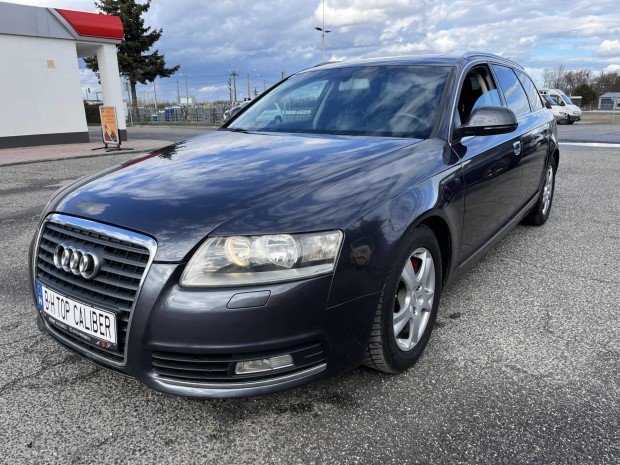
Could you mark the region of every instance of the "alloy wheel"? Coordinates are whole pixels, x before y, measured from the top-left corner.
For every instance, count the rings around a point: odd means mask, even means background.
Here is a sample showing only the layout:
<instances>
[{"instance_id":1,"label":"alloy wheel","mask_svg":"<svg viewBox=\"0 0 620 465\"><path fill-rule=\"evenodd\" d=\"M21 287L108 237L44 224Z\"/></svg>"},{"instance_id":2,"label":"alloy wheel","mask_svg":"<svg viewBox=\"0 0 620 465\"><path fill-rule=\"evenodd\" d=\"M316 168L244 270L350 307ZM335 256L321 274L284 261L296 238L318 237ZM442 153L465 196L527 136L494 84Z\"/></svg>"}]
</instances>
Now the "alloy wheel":
<instances>
[{"instance_id":1,"label":"alloy wheel","mask_svg":"<svg viewBox=\"0 0 620 465\"><path fill-rule=\"evenodd\" d=\"M553 191L554 178L553 173L553 168L550 163L547 169L545 183L543 191L542 200L542 214L546 215L550 207Z\"/></svg>"},{"instance_id":2,"label":"alloy wheel","mask_svg":"<svg viewBox=\"0 0 620 465\"><path fill-rule=\"evenodd\" d=\"M432 255L426 248L421 247L415 250L411 256L406 262L400 277L394 303L393 322L393 331L398 348L403 351L411 351L420 340L426 329L432 311L435 291L435 267Z\"/></svg>"}]
</instances>

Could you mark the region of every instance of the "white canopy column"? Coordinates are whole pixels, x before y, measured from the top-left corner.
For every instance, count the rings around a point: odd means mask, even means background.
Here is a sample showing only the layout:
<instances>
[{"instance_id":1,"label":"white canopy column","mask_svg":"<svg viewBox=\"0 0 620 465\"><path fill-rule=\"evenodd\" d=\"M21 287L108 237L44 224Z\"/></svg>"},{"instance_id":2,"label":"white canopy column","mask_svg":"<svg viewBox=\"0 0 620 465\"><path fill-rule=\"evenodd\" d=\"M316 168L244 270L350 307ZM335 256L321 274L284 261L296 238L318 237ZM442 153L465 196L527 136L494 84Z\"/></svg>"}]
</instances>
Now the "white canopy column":
<instances>
[{"instance_id":1,"label":"white canopy column","mask_svg":"<svg viewBox=\"0 0 620 465\"><path fill-rule=\"evenodd\" d=\"M99 46L96 54L99 68L99 77L102 89L103 105L116 107L117 120L118 128L121 136L121 140L127 140L126 124L124 114L121 84L119 76L119 72L116 45L112 44L106 44Z\"/></svg>"}]
</instances>

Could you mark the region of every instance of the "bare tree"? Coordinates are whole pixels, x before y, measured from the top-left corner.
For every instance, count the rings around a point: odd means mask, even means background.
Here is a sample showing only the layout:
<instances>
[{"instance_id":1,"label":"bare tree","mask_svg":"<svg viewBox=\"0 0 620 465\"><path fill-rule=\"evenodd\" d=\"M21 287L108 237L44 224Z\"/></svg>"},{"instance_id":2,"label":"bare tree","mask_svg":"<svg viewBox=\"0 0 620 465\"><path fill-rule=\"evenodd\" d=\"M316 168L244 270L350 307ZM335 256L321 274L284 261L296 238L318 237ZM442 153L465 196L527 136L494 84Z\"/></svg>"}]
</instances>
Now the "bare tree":
<instances>
[{"instance_id":1,"label":"bare tree","mask_svg":"<svg viewBox=\"0 0 620 465\"><path fill-rule=\"evenodd\" d=\"M592 71L587 69L580 69L582 70L568 71L563 75L564 81L563 83L564 87L560 87L563 91L569 95L577 95L574 90L579 87L590 84L592 80Z\"/></svg>"},{"instance_id":2,"label":"bare tree","mask_svg":"<svg viewBox=\"0 0 620 465\"><path fill-rule=\"evenodd\" d=\"M564 65L559 65L556 69L545 68L543 73L544 87L549 88L557 88L562 89L565 85L565 78L566 70Z\"/></svg>"},{"instance_id":3,"label":"bare tree","mask_svg":"<svg viewBox=\"0 0 620 465\"><path fill-rule=\"evenodd\" d=\"M594 81L594 87L599 96L607 92L620 92L620 74L617 72L607 72L601 71L601 73Z\"/></svg>"}]
</instances>

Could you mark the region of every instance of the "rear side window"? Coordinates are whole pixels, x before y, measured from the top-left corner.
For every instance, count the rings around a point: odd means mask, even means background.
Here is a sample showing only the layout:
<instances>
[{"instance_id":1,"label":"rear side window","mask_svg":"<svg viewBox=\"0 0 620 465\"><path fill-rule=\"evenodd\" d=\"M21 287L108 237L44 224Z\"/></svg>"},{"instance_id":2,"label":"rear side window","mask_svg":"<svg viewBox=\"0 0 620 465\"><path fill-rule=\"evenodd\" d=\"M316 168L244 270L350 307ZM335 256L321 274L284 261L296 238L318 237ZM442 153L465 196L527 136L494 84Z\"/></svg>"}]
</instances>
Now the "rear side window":
<instances>
[{"instance_id":1,"label":"rear side window","mask_svg":"<svg viewBox=\"0 0 620 465\"><path fill-rule=\"evenodd\" d=\"M503 91L508 107L513 110L517 117L524 115L530 112L530 108L527 96L524 90L512 69L504 66L497 65L493 65L500 87Z\"/></svg>"},{"instance_id":2,"label":"rear side window","mask_svg":"<svg viewBox=\"0 0 620 465\"><path fill-rule=\"evenodd\" d=\"M525 74L519 70L515 70L518 77L526 92L533 111L541 110L544 107L539 94L535 86L529 77Z\"/></svg>"}]
</instances>

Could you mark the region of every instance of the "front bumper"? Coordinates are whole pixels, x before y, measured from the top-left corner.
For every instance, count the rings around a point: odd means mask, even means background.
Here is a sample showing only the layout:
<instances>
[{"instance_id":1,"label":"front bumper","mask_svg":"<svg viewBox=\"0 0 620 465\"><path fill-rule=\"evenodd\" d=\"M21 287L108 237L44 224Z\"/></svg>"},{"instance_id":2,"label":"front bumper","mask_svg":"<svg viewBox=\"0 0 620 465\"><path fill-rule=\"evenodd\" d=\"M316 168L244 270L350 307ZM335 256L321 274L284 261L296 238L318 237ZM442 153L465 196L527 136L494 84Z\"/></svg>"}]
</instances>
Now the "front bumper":
<instances>
[{"instance_id":1,"label":"front bumper","mask_svg":"<svg viewBox=\"0 0 620 465\"><path fill-rule=\"evenodd\" d=\"M157 390L178 395L202 398L237 397L261 395L292 388L357 366L361 363L380 294L365 296L331 308L327 307L332 275L301 281L248 288L204 289L186 289L178 284L184 265L154 263L148 271L130 320L127 338L126 358L123 365L109 363L94 355L83 345L74 344L58 329L45 323L49 333L65 347L99 365L132 377ZM236 361L261 359L291 353L295 366L270 372L247 375L235 374Z\"/></svg>"}]
</instances>

